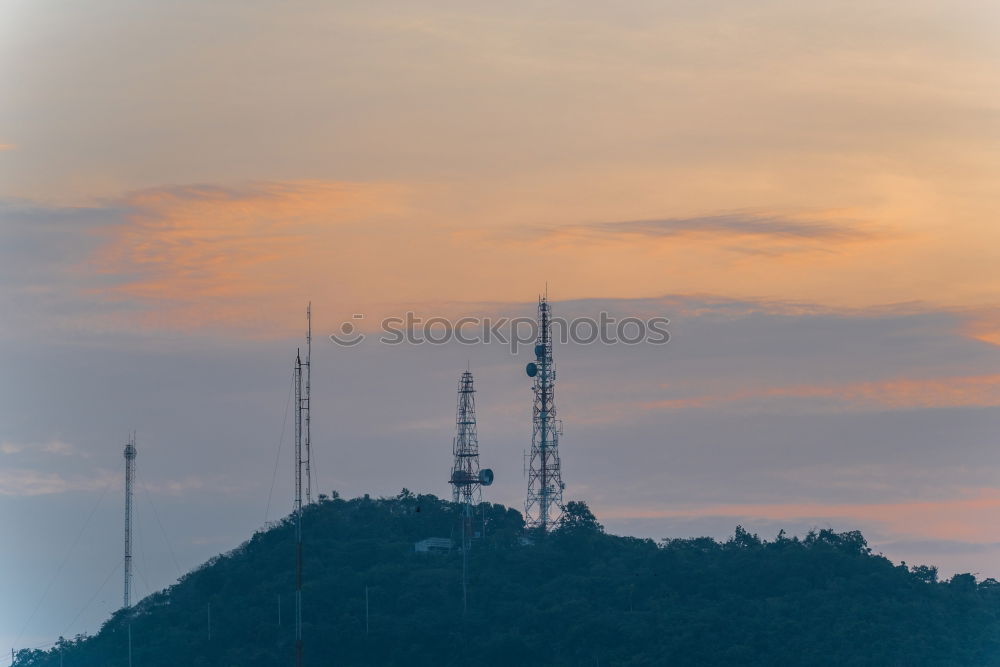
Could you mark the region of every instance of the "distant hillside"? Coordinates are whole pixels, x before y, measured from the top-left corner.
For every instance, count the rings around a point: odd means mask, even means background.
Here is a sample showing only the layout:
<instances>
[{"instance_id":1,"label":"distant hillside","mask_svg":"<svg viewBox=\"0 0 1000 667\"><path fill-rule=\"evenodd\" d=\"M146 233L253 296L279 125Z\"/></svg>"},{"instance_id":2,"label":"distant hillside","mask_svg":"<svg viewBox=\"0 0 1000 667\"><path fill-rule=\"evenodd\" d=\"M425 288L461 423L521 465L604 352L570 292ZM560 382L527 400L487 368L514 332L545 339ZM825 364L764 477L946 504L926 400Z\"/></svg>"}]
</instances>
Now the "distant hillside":
<instances>
[{"instance_id":1,"label":"distant hillside","mask_svg":"<svg viewBox=\"0 0 1000 667\"><path fill-rule=\"evenodd\" d=\"M978 584L969 574L941 584L932 567L908 570L870 552L861 534L820 531L800 540L783 536L765 542L739 528L725 544L706 538L662 542L606 535L582 502L571 504L570 520L560 530L529 545L521 544L523 520L517 511L498 505L480 506L477 524L485 512L486 538L475 540L469 555L469 612L462 618L461 553L426 554L413 552L418 539L457 535L457 506L429 495L415 496L405 491L394 499L325 499L305 510L304 605L305 666L557 665L564 666L715 665L1000 665L1000 585L991 579ZM132 610L133 664L137 667L200 666L241 667L293 665L293 603L294 525L287 519L233 551L213 559L170 588L146 598ZM65 667L126 666L126 613L118 612L93 636L62 642ZM59 666L58 648L49 652L21 651L16 667ZM369 633L365 617L365 587L369 598ZM211 602L211 640L206 624Z\"/></svg>"}]
</instances>

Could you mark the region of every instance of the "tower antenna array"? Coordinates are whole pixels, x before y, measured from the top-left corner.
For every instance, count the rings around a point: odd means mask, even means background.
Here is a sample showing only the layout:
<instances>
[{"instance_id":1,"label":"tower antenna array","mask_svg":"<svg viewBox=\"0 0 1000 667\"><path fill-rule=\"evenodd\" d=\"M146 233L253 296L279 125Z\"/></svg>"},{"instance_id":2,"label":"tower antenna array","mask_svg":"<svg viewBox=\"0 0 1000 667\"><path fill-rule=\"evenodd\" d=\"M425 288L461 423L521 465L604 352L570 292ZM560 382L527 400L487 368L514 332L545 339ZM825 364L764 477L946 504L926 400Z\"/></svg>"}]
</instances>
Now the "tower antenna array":
<instances>
[{"instance_id":1,"label":"tower antenna array","mask_svg":"<svg viewBox=\"0 0 1000 667\"><path fill-rule=\"evenodd\" d=\"M467 370L462 373L458 385L458 399L456 417L456 434L453 441L453 464L450 482L453 488L453 501L469 505L478 505L481 501L481 483L479 477L480 470L477 426L475 410L475 393L473 375Z\"/></svg>"},{"instance_id":2,"label":"tower antenna array","mask_svg":"<svg viewBox=\"0 0 1000 667\"><path fill-rule=\"evenodd\" d=\"M530 462L528 472L528 489L525 507L525 528L548 531L558 523L563 511L563 491L565 486L562 482L558 446L561 427L557 419L554 396L556 373L553 359L551 329L551 311L546 294L538 299L538 337L534 349L535 361L528 364L526 369L528 376L534 378L533 426Z\"/></svg>"},{"instance_id":3,"label":"tower antenna array","mask_svg":"<svg viewBox=\"0 0 1000 667\"><path fill-rule=\"evenodd\" d=\"M135 431L129 434L129 436L123 453L125 461L125 520L124 543L124 582L123 605L125 609L130 608L132 575L132 514L133 492L135 469L135 460L137 455Z\"/></svg>"},{"instance_id":4,"label":"tower antenna array","mask_svg":"<svg viewBox=\"0 0 1000 667\"><path fill-rule=\"evenodd\" d=\"M458 402L456 416L456 434L453 441L453 463L450 481L453 487L453 502L461 503L462 511L461 521L463 613L467 612L467 586L468 552L471 545L471 527L473 506L482 503L481 487L491 485L493 481L493 470L486 468L480 469L477 424L475 410L475 392L472 372L466 370L461 375L458 385Z\"/></svg>"}]
</instances>

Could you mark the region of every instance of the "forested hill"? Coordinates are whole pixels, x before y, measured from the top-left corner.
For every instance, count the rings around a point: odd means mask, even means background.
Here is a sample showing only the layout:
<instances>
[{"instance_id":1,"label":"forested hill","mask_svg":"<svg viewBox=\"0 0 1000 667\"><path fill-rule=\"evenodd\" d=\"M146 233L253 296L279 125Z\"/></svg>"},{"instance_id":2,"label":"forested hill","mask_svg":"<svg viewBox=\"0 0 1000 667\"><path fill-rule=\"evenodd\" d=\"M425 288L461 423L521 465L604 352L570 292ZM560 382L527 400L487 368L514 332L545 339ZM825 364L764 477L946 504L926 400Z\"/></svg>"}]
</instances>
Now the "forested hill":
<instances>
[{"instance_id":1,"label":"forested hill","mask_svg":"<svg viewBox=\"0 0 1000 667\"><path fill-rule=\"evenodd\" d=\"M738 528L733 538L722 543L707 538L661 541L606 535L583 504L573 503L563 528L530 544L522 544L522 515L500 505L481 505L475 520L481 530L485 513L486 537L475 540L468 554L468 613L462 614L462 556L458 550L440 554L414 553L414 543L424 538L458 536L458 506L429 495L415 496L406 491L391 499L324 499L304 511L304 664L308 666L453 665L637 666L642 665L1000 665L1000 584L963 575L938 583L933 568L906 569L870 552L861 534L823 531L798 539L783 536L767 542ZM129 614L118 612L94 636L65 641L51 652L21 651L16 667L60 665L60 648L64 667L110 667L127 664L127 627L130 621L135 667L200 666L241 667L293 665L294 524L287 519L231 552L213 559L166 590L143 599ZM366 586L370 605L366 631Z\"/></svg>"}]
</instances>

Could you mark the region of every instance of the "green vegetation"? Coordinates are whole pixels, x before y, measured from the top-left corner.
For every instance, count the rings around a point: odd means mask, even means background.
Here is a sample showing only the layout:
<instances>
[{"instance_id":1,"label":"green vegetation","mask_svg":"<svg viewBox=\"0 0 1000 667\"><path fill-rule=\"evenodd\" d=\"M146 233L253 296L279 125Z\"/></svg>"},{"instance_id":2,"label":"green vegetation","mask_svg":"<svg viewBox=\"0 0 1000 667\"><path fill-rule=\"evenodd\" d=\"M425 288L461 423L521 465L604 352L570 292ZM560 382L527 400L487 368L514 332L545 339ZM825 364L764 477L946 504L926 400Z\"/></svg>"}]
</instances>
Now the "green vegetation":
<instances>
[{"instance_id":1,"label":"green vegetation","mask_svg":"<svg viewBox=\"0 0 1000 667\"><path fill-rule=\"evenodd\" d=\"M459 507L432 496L404 492L392 499L323 499L305 510L304 616L305 665L563 665L567 666L712 665L1000 665L1000 583L962 574L940 583L932 567L905 568L870 552L860 532L814 531L801 540L780 534L769 542L740 529L724 544L708 538L655 541L607 535L583 503L571 503L562 529L522 545L522 515L501 505L481 505L475 523L486 524L486 539L476 539L469 555L469 612L462 615L461 554L415 554L413 543L426 537L457 535ZM229 553L216 557L168 589L143 599L131 612L134 664L138 667L196 666L243 667L293 665L294 524L287 519ZM21 651L16 667L58 666L61 648L65 667L112 667L126 664L127 614L119 611L92 637L77 637L50 651ZM370 601L369 633L365 615L365 587ZM278 596L282 599L282 625L278 625ZM211 602L212 639L206 622Z\"/></svg>"}]
</instances>

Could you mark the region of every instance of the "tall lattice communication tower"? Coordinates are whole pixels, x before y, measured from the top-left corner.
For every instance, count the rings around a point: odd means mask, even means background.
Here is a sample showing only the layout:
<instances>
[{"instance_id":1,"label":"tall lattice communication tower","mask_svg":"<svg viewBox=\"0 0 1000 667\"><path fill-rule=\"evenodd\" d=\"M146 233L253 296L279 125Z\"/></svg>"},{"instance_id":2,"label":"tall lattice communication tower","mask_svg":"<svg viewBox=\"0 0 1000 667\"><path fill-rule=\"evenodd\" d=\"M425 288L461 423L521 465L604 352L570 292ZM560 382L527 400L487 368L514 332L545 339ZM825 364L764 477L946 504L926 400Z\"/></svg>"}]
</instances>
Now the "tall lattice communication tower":
<instances>
[{"instance_id":1,"label":"tall lattice communication tower","mask_svg":"<svg viewBox=\"0 0 1000 667\"><path fill-rule=\"evenodd\" d=\"M551 331L551 309L546 296L539 297L538 308L538 337L534 349L535 361L528 364L526 370L528 376L534 378L533 427L530 460L528 471L528 489L525 507L525 523L527 529L540 529L543 533L554 527L561 517L563 509L563 491L565 486L562 481L558 445L562 424L557 420L554 395L556 374L553 358Z\"/></svg>"},{"instance_id":2,"label":"tall lattice communication tower","mask_svg":"<svg viewBox=\"0 0 1000 667\"><path fill-rule=\"evenodd\" d=\"M129 436L123 453L125 461L125 506L124 557L124 582L123 605L126 609L130 607L132 575L132 518L133 492L135 469L135 460L137 455L135 431L129 434Z\"/></svg>"}]
</instances>

